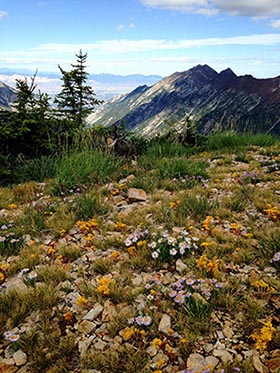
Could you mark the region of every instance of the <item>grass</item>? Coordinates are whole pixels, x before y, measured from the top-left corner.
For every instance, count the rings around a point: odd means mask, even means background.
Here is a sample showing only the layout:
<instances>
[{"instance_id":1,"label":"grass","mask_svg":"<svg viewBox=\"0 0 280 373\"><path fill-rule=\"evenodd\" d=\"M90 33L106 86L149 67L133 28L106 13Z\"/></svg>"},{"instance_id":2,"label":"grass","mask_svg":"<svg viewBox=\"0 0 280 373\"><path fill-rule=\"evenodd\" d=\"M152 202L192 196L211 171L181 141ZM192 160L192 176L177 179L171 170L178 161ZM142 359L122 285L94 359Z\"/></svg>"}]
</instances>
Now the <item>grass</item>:
<instances>
[{"instance_id":1,"label":"grass","mask_svg":"<svg viewBox=\"0 0 280 373\"><path fill-rule=\"evenodd\" d=\"M252 335L262 328L264 322L272 321L273 328L279 329L280 321L277 315L277 295L280 291L279 262L270 261L279 252L280 236L280 211L279 174L273 165L280 163L280 142L270 136L227 133L210 136L200 147L191 148L167 140L150 142L146 151L135 160L125 159L82 145L53 159L38 159L24 164L19 172L20 184L0 189L0 320L1 358L7 348L22 349L27 355L30 373L41 372L71 372L91 370L106 372L136 372L143 373L177 371L184 371L190 354L197 352L205 356L212 354L204 350L204 346L217 344L217 333L230 323L242 361L225 364L220 360L213 372L224 369L226 373L232 373L235 365L243 372L255 372L251 357L245 358L246 351L255 350L264 365L279 346L279 331L274 331L264 350L257 350ZM147 201L139 203L128 202L128 190L132 187L144 189L148 195ZM4 333L12 330L20 336L15 344L6 338ZM160 331L158 327L164 315L169 318L168 330ZM81 324L89 322L94 325L93 331L83 331ZM99 309L93 320L87 320L87 314ZM221 339L232 351L231 341ZM120 201L123 209L119 210Z\"/></svg>"}]
</instances>

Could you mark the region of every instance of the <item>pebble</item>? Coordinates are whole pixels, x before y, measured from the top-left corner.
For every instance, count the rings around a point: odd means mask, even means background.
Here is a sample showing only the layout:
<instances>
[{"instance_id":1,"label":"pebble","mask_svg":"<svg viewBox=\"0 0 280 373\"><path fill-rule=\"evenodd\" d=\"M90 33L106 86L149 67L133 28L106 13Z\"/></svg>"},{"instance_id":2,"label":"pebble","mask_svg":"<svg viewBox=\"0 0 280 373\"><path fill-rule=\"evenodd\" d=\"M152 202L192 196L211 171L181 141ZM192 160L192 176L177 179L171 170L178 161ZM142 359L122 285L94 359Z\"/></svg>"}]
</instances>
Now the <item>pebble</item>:
<instances>
[{"instance_id":1,"label":"pebble","mask_svg":"<svg viewBox=\"0 0 280 373\"><path fill-rule=\"evenodd\" d=\"M22 350L18 350L13 354L13 358L14 360L16 365L19 366L25 365L27 361L27 356Z\"/></svg>"}]
</instances>

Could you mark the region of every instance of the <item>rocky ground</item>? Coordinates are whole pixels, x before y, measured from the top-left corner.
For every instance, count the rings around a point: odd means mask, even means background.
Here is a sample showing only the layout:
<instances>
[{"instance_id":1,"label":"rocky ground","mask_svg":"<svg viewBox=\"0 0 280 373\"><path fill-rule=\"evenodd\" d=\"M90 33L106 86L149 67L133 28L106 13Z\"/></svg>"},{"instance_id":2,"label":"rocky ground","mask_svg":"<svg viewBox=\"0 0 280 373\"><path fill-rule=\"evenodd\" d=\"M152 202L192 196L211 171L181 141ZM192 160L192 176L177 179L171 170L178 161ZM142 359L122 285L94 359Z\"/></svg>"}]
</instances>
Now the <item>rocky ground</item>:
<instances>
[{"instance_id":1,"label":"rocky ground","mask_svg":"<svg viewBox=\"0 0 280 373\"><path fill-rule=\"evenodd\" d=\"M14 255L3 253L0 265L0 372L81 372L86 373L109 372L157 372L172 373L211 372L276 373L280 371L280 281L279 277L280 251L280 180L278 147L271 149L252 149L246 153L246 159L237 159L236 155L221 155L199 154L195 158L208 164L208 178L201 178L190 188L183 179L168 180L168 188L135 188L135 175L132 171L127 177L108 184L92 187L101 197L105 213L75 221L71 228L61 229L65 216L59 215L56 234L48 230L22 236L14 235L27 206L41 212L45 220L51 221L61 208L77 203L78 192L73 192L70 196L54 198L47 191L47 184L39 184L32 200L25 202L19 199L15 189L9 202L0 212L2 247L8 252L14 240L22 240L20 248ZM1 194L3 207L7 192Z\"/></svg>"}]
</instances>

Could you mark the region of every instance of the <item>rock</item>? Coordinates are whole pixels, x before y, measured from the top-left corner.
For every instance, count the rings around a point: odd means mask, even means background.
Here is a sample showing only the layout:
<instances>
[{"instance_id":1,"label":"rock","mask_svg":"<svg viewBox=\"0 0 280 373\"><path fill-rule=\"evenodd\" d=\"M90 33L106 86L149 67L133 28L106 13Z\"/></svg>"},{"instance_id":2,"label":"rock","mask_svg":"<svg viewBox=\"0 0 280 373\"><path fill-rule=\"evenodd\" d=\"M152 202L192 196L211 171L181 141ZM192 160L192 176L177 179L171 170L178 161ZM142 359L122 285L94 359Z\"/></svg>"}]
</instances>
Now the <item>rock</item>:
<instances>
[{"instance_id":1,"label":"rock","mask_svg":"<svg viewBox=\"0 0 280 373\"><path fill-rule=\"evenodd\" d=\"M208 367L208 364L206 360L201 354L197 353L192 353L194 354L190 354L187 361L187 367L192 370L195 370L200 371Z\"/></svg>"},{"instance_id":2,"label":"rock","mask_svg":"<svg viewBox=\"0 0 280 373\"><path fill-rule=\"evenodd\" d=\"M98 303L96 303L93 307L83 318L83 320L87 320L91 321L96 319L103 311L104 307Z\"/></svg>"},{"instance_id":3,"label":"rock","mask_svg":"<svg viewBox=\"0 0 280 373\"><path fill-rule=\"evenodd\" d=\"M278 373L280 370L280 351L278 351L278 358L276 355L275 358L269 359L271 360L266 361L266 365L268 366L270 372L273 373Z\"/></svg>"},{"instance_id":4,"label":"rock","mask_svg":"<svg viewBox=\"0 0 280 373\"><path fill-rule=\"evenodd\" d=\"M160 323L158 327L158 331L161 332L168 334L169 334L171 327L171 317L168 315L164 313L161 319Z\"/></svg>"},{"instance_id":5,"label":"rock","mask_svg":"<svg viewBox=\"0 0 280 373\"><path fill-rule=\"evenodd\" d=\"M86 320L84 320L79 323L77 328L79 332L83 333L84 334L90 334L96 327L96 326L93 322Z\"/></svg>"},{"instance_id":6,"label":"rock","mask_svg":"<svg viewBox=\"0 0 280 373\"><path fill-rule=\"evenodd\" d=\"M220 358L220 359L224 365L225 364L231 363L233 362L233 358L231 354L226 350L214 350L213 353L214 356Z\"/></svg>"},{"instance_id":7,"label":"rock","mask_svg":"<svg viewBox=\"0 0 280 373\"><path fill-rule=\"evenodd\" d=\"M115 314L115 307L113 303L111 301L107 300L104 305L104 308L102 314L102 321L111 321Z\"/></svg>"},{"instance_id":8,"label":"rock","mask_svg":"<svg viewBox=\"0 0 280 373\"><path fill-rule=\"evenodd\" d=\"M232 338L234 334L234 332L232 328L229 323L226 323L225 328L224 326L222 333L223 331L223 335L227 338L232 339Z\"/></svg>"},{"instance_id":9,"label":"rock","mask_svg":"<svg viewBox=\"0 0 280 373\"><path fill-rule=\"evenodd\" d=\"M209 367L213 367L214 368L219 364L219 360L216 357L212 356L207 356L205 359L207 363L208 368Z\"/></svg>"},{"instance_id":10,"label":"rock","mask_svg":"<svg viewBox=\"0 0 280 373\"><path fill-rule=\"evenodd\" d=\"M18 366L21 366L26 364L27 360L27 355L21 350L16 351L13 355L13 359L15 360L15 364Z\"/></svg>"},{"instance_id":11,"label":"rock","mask_svg":"<svg viewBox=\"0 0 280 373\"><path fill-rule=\"evenodd\" d=\"M261 361L257 352L254 352L252 358L253 365L257 372L260 373L267 373L268 371L266 367L265 367Z\"/></svg>"},{"instance_id":12,"label":"rock","mask_svg":"<svg viewBox=\"0 0 280 373\"><path fill-rule=\"evenodd\" d=\"M84 338L78 342L78 349L80 354L82 355L86 353L91 343L94 338L94 336L90 336L89 338Z\"/></svg>"},{"instance_id":13,"label":"rock","mask_svg":"<svg viewBox=\"0 0 280 373\"><path fill-rule=\"evenodd\" d=\"M147 200L147 196L146 192L143 189L131 188L128 191L128 197L129 203L138 202L143 202Z\"/></svg>"},{"instance_id":14,"label":"rock","mask_svg":"<svg viewBox=\"0 0 280 373\"><path fill-rule=\"evenodd\" d=\"M95 349L100 351L104 351L107 345L107 343L106 343L101 340L98 341L93 345Z\"/></svg>"},{"instance_id":15,"label":"rock","mask_svg":"<svg viewBox=\"0 0 280 373\"><path fill-rule=\"evenodd\" d=\"M162 353L158 353L152 360L152 364L149 366L153 369L157 369L160 370L166 366L169 360L168 356Z\"/></svg>"},{"instance_id":16,"label":"rock","mask_svg":"<svg viewBox=\"0 0 280 373\"><path fill-rule=\"evenodd\" d=\"M176 270L181 274L185 273L186 271L187 273L188 268L186 264L184 263L183 262L181 259L178 259L176 262Z\"/></svg>"},{"instance_id":17,"label":"rock","mask_svg":"<svg viewBox=\"0 0 280 373\"><path fill-rule=\"evenodd\" d=\"M206 343L203 347L205 352L208 353L214 349L214 345L210 343Z\"/></svg>"},{"instance_id":18,"label":"rock","mask_svg":"<svg viewBox=\"0 0 280 373\"><path fill-rule=\"evenodd\" d=\"M146 351L150 357L152 357L156 355L158 351L157 350L154 346L149 346Z\"/></svg>"}]
</instances>

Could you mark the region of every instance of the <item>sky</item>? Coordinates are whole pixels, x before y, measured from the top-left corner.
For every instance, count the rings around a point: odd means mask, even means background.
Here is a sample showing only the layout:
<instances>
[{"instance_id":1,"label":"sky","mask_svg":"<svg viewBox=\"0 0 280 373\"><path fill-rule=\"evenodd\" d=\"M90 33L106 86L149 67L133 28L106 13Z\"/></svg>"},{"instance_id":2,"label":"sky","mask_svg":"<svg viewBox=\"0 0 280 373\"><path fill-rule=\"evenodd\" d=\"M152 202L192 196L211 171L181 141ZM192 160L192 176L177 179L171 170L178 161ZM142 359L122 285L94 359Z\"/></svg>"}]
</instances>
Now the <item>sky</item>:
<instances>
[{"instance_id":1,"label":"sky","mask_svg":"<svg viewBox=\"0 0 280 373\"><path fill-rule=\"evenodd\" d=\"M266 78L280 75L280 0L0 0L0 69L8 68L13 70L26 69L58 73L58 64L67 69L76 59L75 55L80 49L87 54L87 71L94 74L107 73L124 75L135 74L155 74L166 76L178 71L184 71L198 64L207 64L219 72L229 67L238 75L251 74L258 78Z\"/></svg>"}]
</instances>

